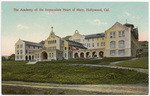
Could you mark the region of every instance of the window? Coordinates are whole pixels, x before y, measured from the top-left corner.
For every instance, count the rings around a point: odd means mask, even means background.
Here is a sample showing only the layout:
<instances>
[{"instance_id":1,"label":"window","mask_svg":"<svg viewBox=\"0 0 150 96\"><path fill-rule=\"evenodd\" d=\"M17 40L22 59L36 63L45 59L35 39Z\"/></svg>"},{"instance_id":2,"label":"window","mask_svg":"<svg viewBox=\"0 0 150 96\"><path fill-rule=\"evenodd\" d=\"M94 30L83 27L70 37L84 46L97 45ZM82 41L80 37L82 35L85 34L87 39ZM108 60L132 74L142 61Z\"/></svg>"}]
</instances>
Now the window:
<instances>
[{"instance_id":1,"label":"window","mask_svg":"<svg viewBox=\"0 0 150 96\"><path fill-rule=\"evenodd\" d=\"M94 41L94 38L92 38L92 41Z\"/></svg>"},{"instance_id":2,"label":"window","mask_svg":"<svg viewBox=\"0 0 150 96\"><path fill-rule=\"evenodd\" d=\"M118 50L118 55L120 56L124 56L125 54L125 50Z\"/></svg>"},{"instance_id":3,"label":"window","mask_svg":"<svg viewBox=\"0 0 150 96\"><path fill-rule=\"evenodd\" d=\"M37 58L37 54L35 54L35 60Z\"/></svg>"},{"instance_id":4,"label":"window","mask_svg":"<svg viewBox=\"0 0 150 96\"><path fill-rule=\"evenodd\" d=\"M99 43L97 43L97 46L99 46Z\"/></svg>"},{"instance_id":5,"label":"window","mask_svg":"<svg viewBox=\"0 0 150 96\"><path fill-rule=\"evenodd\" d=\"M124 48L125 46L124 42L125 44L124 40L120 40L118 43L118 47L120 48Z\"/></svg>"},{"instance_id":6,"label":"window","mask_svg":"<svg viewBox=\"0 0 150 96\"><path fill-rule=\"evenodd\" d=\"M24 46L21 44L20 47L21 48Z\"/></svg>"},{"instance_id":7,"label":"window","mask_svg":"<svg viewBox=\"0 0 150 96\"><path fill-rule=\"evenodd\" d=\"M39 54L37 54L38 59L39 58Z\"/></svg>"},{"instance_id":8,"label":"window","mask_svg":"<svg viewBox=\"0 0 150 96\"><path fill-rule=\"evenodd\" d=\"M89 42L89 39L88 40Z\"/></svg>"},{"instance_id":9,"label":"window","mask_svg":"<svg viewBox=\"0 0 150 96\"><path fill-rule=\"evenodd\" d=\"M22 50L20 50L20 54L22 54Z\"/></svg>"},{"instance_id":10,"label":"window","mask_svg":"<svg viewBox=\"0 0 150 96\"><path fill-rule=\"evenodd\" d=\"M17 59L19 59L19 56L17 56Z\"/></svg>"},{"instance_id":11,"label":"window","mask_svg":"<svg viewBox=\"0 0 150 96\"><path fill-rule=\"evenodd\" d=\"M52 52L52 56L53 58L53 54Z\"/></svg>"},{"instance_id":12,"label":"window","mask_svg":"<svg viewBox=\"0 0 150 96\"><path fill-rule=\"evenodd\" d=\"M119 37L121 37L121 31L119 31Z\"/></svg>"},{"instance_id":13,"label":"window","mask_svg":"<svg viewBox=\"0 0 150 96\"><path fill-rule=\"evenodd\" d=\"M115 38L116 36L115 32L110 32L110 38Z\"/></svg>"},{"instance_id":14,"label":"window","mask_svg":"<svg viewBox=\"0 0 150 96\"><path fill-rule=\"evenodd\" d=\"M102 37L102 40L104 40L104 37Z\"/></svg>"},{"instance_id":15,"label":"window","mask_svg":"<svg viewBox=\"0 0 150 96\"><path fill-rule=\"evenodd\" d=\"M110 54L111 56L115 56L116 52L115 50L110 50Z\"/></svg>"},{"instance_id":16,"label":"window","mask_svg":"<svg viewBox=\"0 0 150 96\"><path fill-rule=\"evenodd\" d=\"M124 29L122 32L122 37L124 37L125 36Z\"/></svg>"},{"instance_id":17,"label":"window","mask_svg":"<svg viewBox=\"0 0 150 96\"><path fill-rule=\"evenodd\" d=\"M115 41L111 41L110 44L110 48L115 48L115 45L116 47Z\"/></svg>"},{"instance_id":18,"label":"window","mask_svg":"<svg viewBox=\"0 0 150 96\"><path fill-rule=\"evenodd\" d=\"M92 47L94 47L94 43L92 43Z\"/></svg>"},{"instance_id":19,"label":"window","mask_svg":"<svg viewBox=\"0 0 150 96\"><path fill-rule=\"evenodd\" d=\"M20 59L22 59L22 56L20 56Z\"/></svg>"},{"instance_id":20,"label":"window","mask_svg":"<svg viewBox=\"0 0 150 96\"><path fill-rule=\"evenodd\" d=\"M19 48L19 45L17 45L17 48Z\"/></svg>"},{"instance_id":21,"label":"window","mask_svg":"<svg viewBox=\"0 0 150 96\"><path fill-rule=\"evenodd\" d=\"M113 38L112 33L111 31L110 34L110 38Z\"/></svg>"},{"instance_id":22,"label":"window","mask_svg":"<svg viewBox=\"0 0 150 96\"><path fill-rule=\"evenodd\" d=\"M51 34L51 39L53 36L53 34Z\"/></svg>"},{"instance_id":23,"label":"window","mask_svg":"<svg viewBox=\"0 0 150 96\"><path fill-rule=\"evenodd\" d=\"M51 53L49 53L49 57L51 57Z\"/></svg>"},{"instance_id":24,"label":"window","mask_svg":"<svg viewBox=\"0 0 150 96\"><path fill-rule=\"evenodd\" d=\"M117 37L116 36L115 32L113 32L113 38Z\"/></svg>"},{"instance_id":25,"label":"window","mask_svg":"<svg viewBox=\"0 0 150 96\"><path fill-rule=\"evenodd\" d=\"M66 50L67 50L66 46L65 49Z\"/></svg>"},{"instance_id":26,"label":"window","mask_svg":"<svg viewBox=\"0 0 150 96\"><path fill-rule=\"evenodd\" d=\"M67 54L65 52L65 57L67 57Z\"/></svg>"},{"instance_id":27,"label":"window","mask_svg":"<svg viewBox=\"0 0 150 96\"><path fill-rule=\"evenodd\" d=\"M101 46L105 46L105 42L101 42Z\"/></svg>"},{"instance_id":28,"label":"window","mask_svg":"<svg viewBox=\"0 0 150 96\"><path fill-rule=\"evenodd\" d=\"M19 50L17 50L17 54L19 54Z\"/></svg>"},{"instance_id":29,"label":"window","mask_svg":"<svg viewBox=\"0 0 150 96\"><path fill-rule=\"evenodd\" d=\"M89 42L89 46L90 48L90 44Z\"/></svg>"},{"instance_id":30,"label":"window","mask_svg":"<svg viewBox=\"0 0 150 96\"><path fill-rule=\"evenodd\" d=\"M103 42L101 42L101 46L103 46Z\"/></svg>"},{"instance_id":31,"label":"window","mask_svg":"<svg viewBox=\"0 0 150 96\"><path fill-rule=\"evenodd\" d=\"M118 31L119 37L124 37L125 36L124 31L125 30L121 31Z\"/></svg>"},{"instance_id":32,"label":"window","mask_svg":"<svg viewBox=\"0 0 150 96\"><path fill-rule=\"evenodd\" d=\"M26 55L28 53L27 49L26 51Z\"/></svg>"}]
</instances>

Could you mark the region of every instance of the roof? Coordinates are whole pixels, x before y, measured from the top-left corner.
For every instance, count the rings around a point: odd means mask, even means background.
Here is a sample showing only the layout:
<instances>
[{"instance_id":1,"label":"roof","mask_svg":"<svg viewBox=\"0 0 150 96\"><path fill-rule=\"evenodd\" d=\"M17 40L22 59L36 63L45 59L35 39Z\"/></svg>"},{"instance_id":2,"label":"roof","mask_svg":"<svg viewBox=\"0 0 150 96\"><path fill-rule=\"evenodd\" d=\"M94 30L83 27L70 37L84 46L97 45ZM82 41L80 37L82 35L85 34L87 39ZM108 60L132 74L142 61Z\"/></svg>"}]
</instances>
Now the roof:
<instances>
[{"instance_id":1,"label":"roof","mask_svg":"<svg viewBox=\"0 0 150 96\"><path fill-rule=\"evenodd\" d=\"M72 36L65 36L67 37L63 37L62 39L66 40L70 40L68 39Z\"/></svg>"},{"instance_id":2,"label":"roof","mask_svg":"<svg viewBox=\"0 0 150 96\"><path fill-rule=\"evenodd\" d=\"M43 45L44 47L45 41L42 40L39 44Z\"/></svg>"},{"instance_id":3,"label":"roof","mask_svg":"<svg viewBox=\"0 0 150 96\"><path fill-rule=\"evenodd\" d=\"M96 38L101 38L105 36L105 34L103 33L97 33L99 34L95 34L85 35L85 39Z\"/></svg>"},{"instance_id":4,"label":"roof","mask_svg":"<svg viewBox=\"0 0 150 96\"><path fill-rule=\"evenodd\" d=\"M132 24L127 23L123 25L129 27L131 26L134 27L134 25Z\"/></svg>"},{"instance_id":5,"label":"roof","mask_svg":"<svg viewBox=\"0 0 150 96\"><path fill-rule=\"evenodd\" d=\"M41 47L42 47L42 44L41 43L37 43L28 41L23 40L23 43L24 41L26 45L36 46Z\"/></svg>"},{"instance_id":6,"label":"roof","mask_svg":"<svg viewBox=\"0 0 150 96\"><path fill-rule=\"evenodd\" d=\"M88 49L82 45L84 44L81 44L81 43L70 40L66 40L68 43L68 45L80 48L84 49Z\"/></svg>"}]
</instances>

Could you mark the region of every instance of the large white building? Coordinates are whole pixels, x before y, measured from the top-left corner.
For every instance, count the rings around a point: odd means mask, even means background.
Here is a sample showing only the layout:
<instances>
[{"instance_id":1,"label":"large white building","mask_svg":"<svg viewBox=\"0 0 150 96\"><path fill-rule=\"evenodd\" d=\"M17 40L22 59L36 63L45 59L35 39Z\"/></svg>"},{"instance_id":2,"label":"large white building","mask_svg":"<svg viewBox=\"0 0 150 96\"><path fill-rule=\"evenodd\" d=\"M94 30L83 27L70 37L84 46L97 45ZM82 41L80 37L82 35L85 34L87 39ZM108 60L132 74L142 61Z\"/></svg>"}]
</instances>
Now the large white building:
<instances>
[{"instance_id":1,"label":"large white building","mask_svg":"<svg viewBox=\"0 0 150 96\"><path fill-rule=\"evenodd\" d=\"M93 58L112 57L135 57L137 53L137 49L139 48L138 41L138 29L133 27L135 26L132 24L127 24L127 23L123 25L117 22L113 25L113 26L104 32L95 34L85 35L81 35L77 29L74 34L74 35L70 36L72 37L62 38L54 34L52 26L51 31L49 37L44 41L39 42L41 43L36 43L22 40L20 39L16 42L15 47L15 60L32 60L41 61L60 60L64 59L83 58Z\"/></svg>"}]
</instances>

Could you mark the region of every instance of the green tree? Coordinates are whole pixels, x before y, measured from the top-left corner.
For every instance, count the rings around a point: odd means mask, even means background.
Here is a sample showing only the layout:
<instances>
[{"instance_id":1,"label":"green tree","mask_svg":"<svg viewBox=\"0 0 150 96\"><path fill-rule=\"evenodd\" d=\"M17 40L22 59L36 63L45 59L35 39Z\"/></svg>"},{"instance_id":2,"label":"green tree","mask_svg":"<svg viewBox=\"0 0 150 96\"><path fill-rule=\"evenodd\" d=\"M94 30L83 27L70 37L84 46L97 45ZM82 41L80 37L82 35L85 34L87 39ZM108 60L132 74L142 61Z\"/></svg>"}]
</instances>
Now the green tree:
<instances>
[{"instance_id":1,"label":"green tree","mask_svg":"<svg viewBox=\"0 0 150 96\"><path fill-rule=\"evenodd\" d=\"M3 55L2 57L2 61L6 61L7 60Z\"/></svg>"},{"instance_id":2,"label":"green tree","mask_svg":"<svg viewBox=\"0 0 150 96\"><path fill-rule=\"evenodd\" d=\"M9 56L8 59L9 60L14 61L15 59L15 54L13 54Z\"/></svg>"}]
</instances>

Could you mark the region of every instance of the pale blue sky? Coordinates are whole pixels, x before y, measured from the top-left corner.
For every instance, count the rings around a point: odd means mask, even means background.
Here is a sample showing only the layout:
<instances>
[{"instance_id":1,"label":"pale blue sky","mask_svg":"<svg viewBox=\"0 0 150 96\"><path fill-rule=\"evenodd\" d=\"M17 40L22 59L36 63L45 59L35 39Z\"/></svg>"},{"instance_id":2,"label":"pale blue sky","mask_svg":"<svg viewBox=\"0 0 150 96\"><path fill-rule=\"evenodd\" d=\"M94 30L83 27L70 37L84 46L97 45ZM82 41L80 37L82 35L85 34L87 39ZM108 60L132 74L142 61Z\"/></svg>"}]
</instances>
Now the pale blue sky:
<instances>
[{"instance_id":1,"label":"pale blue sky","mask_svg":"<svg viewBox=\"0 0 150 96\"><path fill-rule=\"evenodd\" d=\"M82 34L86 35L87 34L101 33L110 28L114 23L118 21L122 24L124 24L127 18L128 23L131 23L135 25L135 27L138 26L139 32L140 40L148 40L148 3L146 2L122 2L118 3L114 2L2 2L2 29L1 33L2 41L2 55L9 55L13 53L14 53L14 45L15 43L19 38L25 40L36 42L40 42L41 40L45 40L49 35L50 31L50 27L53 26L55 34L61 37L63 37L69 35L73 35L75 30L77 30ZM110 12L49 12L17 12L13 11L13 8L34 8L32 9L39 8L45 8L49 9L62 8L81 8L85 9L87 8L100 9L109 8Z\"/></svg>"}]
</instances>

